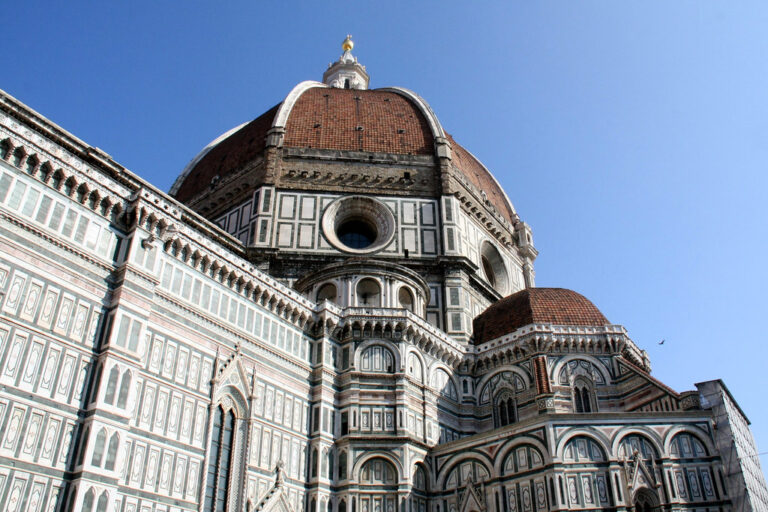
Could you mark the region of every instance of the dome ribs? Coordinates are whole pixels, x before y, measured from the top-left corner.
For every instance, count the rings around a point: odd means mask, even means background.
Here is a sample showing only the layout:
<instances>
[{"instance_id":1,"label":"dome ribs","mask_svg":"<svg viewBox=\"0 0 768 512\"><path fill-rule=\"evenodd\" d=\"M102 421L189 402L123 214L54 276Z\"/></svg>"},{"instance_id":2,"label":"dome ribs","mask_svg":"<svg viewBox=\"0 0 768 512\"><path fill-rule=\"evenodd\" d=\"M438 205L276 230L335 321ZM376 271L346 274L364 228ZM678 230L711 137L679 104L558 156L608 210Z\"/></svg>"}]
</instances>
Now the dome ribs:
<instances>
[{"instance_id":1,"label":"dome ribs","mask_svg":"<svg viewBox=\"0 0 768 512\"><path fill-rule=\"evenodd\" d=\"M210 186L212 179L216 176L223 176L238 170L257 158L266 146L266 136L280 105L278 104L225 139L209 151L197 164L187 177L174 196L182 202L189 199Z\"/></svg>"},{"instance_id":2,"label":"dome ribs","mask_svg":"<svg viewBox=\"0 0 768 512\"><path fill-rule=\"evenodd\" d=\"M514 225L516 217L516 213L509 207L505 195L489 172L478 162L476 158L454 140L449 134L448 138L451 144L453 154L454 164L469 181L498 212L502 216Z\"/></svg>"}]
</instances>

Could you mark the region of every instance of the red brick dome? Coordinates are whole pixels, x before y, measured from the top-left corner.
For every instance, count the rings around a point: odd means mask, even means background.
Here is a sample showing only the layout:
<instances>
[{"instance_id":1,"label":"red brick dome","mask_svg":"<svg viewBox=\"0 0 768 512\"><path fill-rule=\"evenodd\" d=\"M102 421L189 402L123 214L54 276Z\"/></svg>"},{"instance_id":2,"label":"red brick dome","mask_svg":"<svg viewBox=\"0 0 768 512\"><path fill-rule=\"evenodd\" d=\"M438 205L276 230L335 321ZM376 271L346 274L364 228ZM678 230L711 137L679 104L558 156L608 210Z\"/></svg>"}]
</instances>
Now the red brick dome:
<instances>
[{"instance_id":1,"label":"red brick dome","mask_svg":"<svg viewBox=\"0 0 768 512\"><path fill-rule=\"evenodd\" d=\"M453 163L467 179L510 224L517 222L515 212L505 193L490 173L476 158L447 135L427 103L413 92L399 88L366 90L333 88L317 82L302 82L279 104L255 119L231 130L210 143L187 167L172 186L171 194L181 201L186 201L206 190L217 176L222 179L229 173L241 171L255 165L263 156L270 131L282 133L281 146L288 148L330 150L348 152L402 155L436 155L436 138L445 139L450 143ZM253 185L261 184L257 177Z\"/></svg>"},{"instance_id":2,"label":"red brick dome","mask_svg":"<svg viewBox=\"0 0 768 512\"><path fill-rule=\"evenodd\" d=\"M611 324L593 303L579 293L564 288L527 288L500 300L492 305L476 318L473 325L475 344L481 344L513 332L521 327L531 324L546 324L580 326L603 326Z\"/></svg>"}]
</instances>

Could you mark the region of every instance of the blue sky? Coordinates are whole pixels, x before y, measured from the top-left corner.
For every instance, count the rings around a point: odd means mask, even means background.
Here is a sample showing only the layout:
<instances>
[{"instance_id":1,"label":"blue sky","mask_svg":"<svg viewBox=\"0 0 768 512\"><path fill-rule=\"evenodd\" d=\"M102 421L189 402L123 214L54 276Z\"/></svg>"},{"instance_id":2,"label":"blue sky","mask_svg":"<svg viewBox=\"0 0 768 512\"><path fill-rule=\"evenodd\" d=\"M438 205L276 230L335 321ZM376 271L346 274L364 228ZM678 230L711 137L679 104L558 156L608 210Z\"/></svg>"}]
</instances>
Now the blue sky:
<instances>
[{"instance_id":1,"label":"blue sky","mask_svg":"<svg viewBox=\"0 0 768 512\"><path fill-rule=\"evenodd\" d=\"M354 35L356 55L372 75L371 87L402 86L415 90L429 102L447 130L491 169L506 189L522 218L531 225L540 255L536 263L537 285L573 288L590 298L611 321L625 325L634 341L649 351L655 376L678 391L692 389L695 382L722 377L749 417L761 451L768 451L768 413L757 377L762 374L767 307L768 198L768 4L764 2L675 1L611 2L597 2L137 2L19 2L0 30L0 87L165 191L190 159L214 137L278 104L298 81L320 78L328 63L338 58L345 33Z\"/></svg>"}]
</instances>

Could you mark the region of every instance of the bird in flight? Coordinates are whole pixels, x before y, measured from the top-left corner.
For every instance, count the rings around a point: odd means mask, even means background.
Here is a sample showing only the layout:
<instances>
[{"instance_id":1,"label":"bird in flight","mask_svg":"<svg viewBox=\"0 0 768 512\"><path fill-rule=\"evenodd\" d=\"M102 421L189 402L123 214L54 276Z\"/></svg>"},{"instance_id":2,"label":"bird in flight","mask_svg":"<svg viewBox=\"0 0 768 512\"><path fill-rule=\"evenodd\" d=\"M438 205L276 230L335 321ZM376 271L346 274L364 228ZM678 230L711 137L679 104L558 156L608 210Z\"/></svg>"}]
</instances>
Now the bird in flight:
<instances>
[{"instance_id":1,"label":"bird in flight","mask_svg":"<svg viewBox=\"0 0 768 512\"><path fill-rule=\"evenodd\" d=\"M665 339L663 339L659 342L658 343L659 345L663 345L665 343Z\"/></svg>"}]
</instances>

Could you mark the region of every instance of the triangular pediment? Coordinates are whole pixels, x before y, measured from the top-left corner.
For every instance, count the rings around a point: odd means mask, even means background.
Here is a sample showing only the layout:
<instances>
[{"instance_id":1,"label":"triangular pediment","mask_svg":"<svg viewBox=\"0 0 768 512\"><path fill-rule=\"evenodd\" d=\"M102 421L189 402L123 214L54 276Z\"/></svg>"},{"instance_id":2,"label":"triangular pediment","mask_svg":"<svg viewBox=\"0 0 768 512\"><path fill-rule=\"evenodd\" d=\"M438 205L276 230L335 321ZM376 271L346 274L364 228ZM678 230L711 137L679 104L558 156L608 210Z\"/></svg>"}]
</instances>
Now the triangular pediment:
<instances>
[{"instance_id":1,"label":"triangular pediment","mask_svg":"<svg viewBox=\"0 0 768 512\"><path fill-rule=\"evenodd\" d=\"M293 512L289 503L287 497L282 488L273 487L261 501L253 510L260 512Z\"/></svg>"},{"instance_id":2,"label":"triangular pediment","mask_svg":"<svg viewBox=\"0 0 768 512\"><path fill-rule=\"evenodd\" d=\"M248 383L248 375L244 366L242 357L238 351L231 356L219 362L218 370L213 380L215 389L221 389L222 387L229 386L236 388L245 396L249 395L248 391L250 387Z\"/></svg>"},{"instance_id":3,"label":"triangular pediment","mask_svg":"<svg viewBox=\"0 0 768 512\"><path fill-rule=\"evenodd\" d=\"M630 488L634 491L641 488L655 488L656 480L653 471L650 469L642 458L638 457L634 460L634 465Z\"/></svg>"},{"instance_id":4,"label":"triangular pediment","mask_svg":"<svg viewBox=\"0 0 768 512\"><path fill-rule=\"evenodd\" d=\"M486 510L484 498L474 483L470 480L466 486L463 493L459 510L461 512L485 512Z\"/></svg>"}]
</instances>

